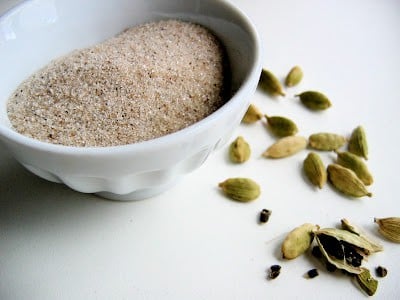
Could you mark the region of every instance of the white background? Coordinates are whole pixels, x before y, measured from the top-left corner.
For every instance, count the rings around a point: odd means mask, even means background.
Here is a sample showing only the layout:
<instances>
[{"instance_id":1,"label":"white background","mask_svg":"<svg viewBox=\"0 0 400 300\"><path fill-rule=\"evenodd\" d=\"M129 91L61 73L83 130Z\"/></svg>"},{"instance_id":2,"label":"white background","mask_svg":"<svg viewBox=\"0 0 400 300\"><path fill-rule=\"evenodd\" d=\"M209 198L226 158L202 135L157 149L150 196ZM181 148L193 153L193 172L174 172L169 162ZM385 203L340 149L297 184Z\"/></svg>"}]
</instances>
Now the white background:
<instances>
[{"instance_id":1,"label":"white background","mask_svg":"<svg viewBox=\"0 0 400 300\"><path fill-rule=\"evenodd\" d=\"M287 90L287 98L273 99L257 91L252 99L265 113L290 117L298 124L300 136L320 131L330 131L348 136L356 126L363 125L367 133L370 150L368 165L376 181L370 188L373 198L350 199L339 194L329 184L319 191L310 186L300 170L308 150L283 160L269 160L261 157L261 153L275 140L261 123L250 126L240 126L234 135L243 135L252 146L253 154L249 162L239 166L228 163L226 147L213 154L201 168L187 176L176 186L158 197L138 202L114 202L72 191L64 186L45 181L25 171L0 144L0 299L322 299L363 299L367 298L349 278L338 272L330 274L313 258L304 256L292 261L281 261L280 245L287 232L305 222L316 223L323 227L337 226L340 219L345 217L357 224L383 243L385 250L370 257L366 265L372 268L382 265L388 268L388 276L380 280L376 299L400 299L400 245L379 239L373 217L400 216L399 188L400 146L399 120L400 98L399 82L400 58L400 1L396 0L283 0L231 0L253 20L262 39L265 66L282 79L294 64L302 65L305 75L304 80L298 87ZM246 204L232 202L221 195L217 187L218 182L235 176L251 177L262 186L262 195L256 201ZM321 113L309 112L292 95L308 89L321 90L331 99L333 107ZM268 266L277 263L282 265L281 275L274 281L266 280ZM264 208L272 210L270 221L263 225L257 224L258 212ZM313 267L320 268L320 276L310 281L303 275ZM320 153L326 165L334 159L334 154ZM18 1L0 1L2 11Z\"/></svg>"}]
</instances>

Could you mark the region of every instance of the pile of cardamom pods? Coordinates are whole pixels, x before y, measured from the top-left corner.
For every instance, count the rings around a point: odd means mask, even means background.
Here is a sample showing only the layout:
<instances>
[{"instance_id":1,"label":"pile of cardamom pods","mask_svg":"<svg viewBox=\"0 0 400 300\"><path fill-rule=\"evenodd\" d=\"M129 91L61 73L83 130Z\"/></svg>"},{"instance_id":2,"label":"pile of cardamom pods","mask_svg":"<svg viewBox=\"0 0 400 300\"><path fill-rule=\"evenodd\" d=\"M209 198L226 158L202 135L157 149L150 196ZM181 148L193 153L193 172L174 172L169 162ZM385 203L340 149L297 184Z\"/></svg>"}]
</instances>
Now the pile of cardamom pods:
<instances>
[{"instance_id":1,"label":"pile of cardamom pods","mask_svg":"<svg viewBox=\"0 0 400 300\"><path fill-rule=\"evenodd\" d=\"M310 151L303 161L303 171L311 184L319 188L323 188L327 181L340 192L347 196L354 197L373 196L366 187L373 183L373 177L367 166L368 154L368 145L365 131L362 126L356 127L348 138L338 134L329 132L318 132L311 135L307 138L297 135L299 130L295 122L283 116L271 116L263 114L254 104L250 104L243 118L241 123L251 124L265 119L266 124L272 134L278 138L276 142L271 145L262 153L263 157L275 159L284 158L295 154L309 147ZM292 230L284 240L281 248L283 259L293 259L305 253L312 247L312 254L317 257L326 264L328 271L339 269L355 278L362 290L371 296L377 291L378 281L373 277L368 269L362 266L363 261L371 254L383 250L382 246L365 235L362 230L345 219L341 219L341 229L333 228L321 228L316 224L306 223ZM228 179L218 184L222 191L228 198L241 202L248 202L257 199L261 193L260 186L253 179L237 177ZM306 91L296 95L307 109L316 111L328 109L332 106L331 101L323 93L316 91ZM374 222L379 226L378 231L385 238L393 242L400 243L400 217L389 217L387 218L375 218ZM243 136L238 136L229 146L229 158L232 163L241 164L249 160L251 153L251 147ZM272 96L285 96L283 86L273 73L263 68L258 87ZM303 70L298 66L294 66L285 78L285 87L291 87L299 84L303 77ZM337 159L325 167L319 153L323 151L334 151ZM281 265L272 265L270 272L269 279L277 278L281 271ZM271 211L264 209L260 215L260 224L268 221ZM382 277L386 276L387 270L380 266L375 273ZM311 269L308 275L310 279L318 275L318 269ZM345 152L339 150L347 144Z\"/></svg>"}]
</instances>

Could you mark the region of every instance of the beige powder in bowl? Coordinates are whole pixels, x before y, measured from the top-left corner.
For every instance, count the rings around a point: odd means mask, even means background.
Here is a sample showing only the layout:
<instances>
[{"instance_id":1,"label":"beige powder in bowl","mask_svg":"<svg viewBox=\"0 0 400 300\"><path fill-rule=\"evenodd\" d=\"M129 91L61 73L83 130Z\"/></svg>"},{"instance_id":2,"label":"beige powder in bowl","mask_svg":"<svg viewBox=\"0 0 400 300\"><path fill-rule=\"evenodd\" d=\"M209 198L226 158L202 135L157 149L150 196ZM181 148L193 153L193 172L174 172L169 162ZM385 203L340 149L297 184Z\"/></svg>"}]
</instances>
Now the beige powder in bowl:
<instances>
[{"instance_id":1,"label":"beige powder in bowl","mask_svg":"<svg viewBox=\"0 0 400 300\"><path fill-rule=\"evenodd\" d=\"M176 20L163 20L133 27L108 40L89 48L75 51L50 63L23 82L9 99L7 109L9 119L14 129L21 134L46 142L63 145L84 147L93 146L97 147L130 144L155 138L180 130L206 117L223 105L226 101L227 83L227 63L222 45L210 31L200 25Z\"/></svg>"}]
</instances>

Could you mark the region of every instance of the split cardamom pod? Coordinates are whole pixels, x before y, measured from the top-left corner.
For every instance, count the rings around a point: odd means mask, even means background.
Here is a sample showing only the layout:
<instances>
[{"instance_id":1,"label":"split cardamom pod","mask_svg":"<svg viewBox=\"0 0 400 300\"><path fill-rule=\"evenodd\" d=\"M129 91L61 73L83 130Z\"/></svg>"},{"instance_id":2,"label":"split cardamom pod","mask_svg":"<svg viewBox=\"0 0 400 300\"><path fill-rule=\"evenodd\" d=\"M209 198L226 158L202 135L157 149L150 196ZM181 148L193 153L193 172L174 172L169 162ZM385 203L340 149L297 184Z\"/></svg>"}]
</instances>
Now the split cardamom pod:
<instances>
[{"instance_id":1,"label":"split cardamom pod","mask_svg":"<svg viewBox=\"0 0 400 300\"><path fill-rule=\"evenodd\" d=\"M298 131L297 125L291 120L285 117L279 116L269 116L265 115L268 124L270 129L273 133L275 135L279 137L284 137L288 136L295 135Z\"/></svg>"},{"instance_id":2,"label":"split cardamom pod","mask_svg":"<svg viewBox=\"0 0 400 300\"><path fill-rule=\"evenodd\" d=\"M289 72L286 77L285 81L285 85L288 87L292 87L298 84L299 84L303 77L303 73L302 69L298 66L294 66Z\"/></svg>"},{"instance_id":3,"label":"split cardamom pod","mask_svg":"<svg viewBox=\"0 0 400 300\"><path fill-rule=\"evenodd\" d=\"M375 218L374 221L379 227L378 229L379 233L383 235L384 237L393 242L400 243L400 217L388 217L386 218Z\"/></svg>"},{"instance_id":4,"label":"split cardamom pod","mask_svg":"<svg viewBox=\"0 0 400 300\"><path fill-rule=\"evenodd\" d=\"M346 139L342 136L337 134L324 132L320 132L322 133L317 133L310 135L309 139L309 143L310 147L317 150L328 151L336 150L341 147L346 143Z\"/></svg>"},{"instance_id":5,"label":"split cardamom pod","mask_svg":"<svg viewBox=\"0 0 400 300\"><path fill-rule=\"evenodd\" d=\"M368 269L364 268L362 268L362 272L361 273L356 275L356 279L360 287L367 295L372 296L376 293L378 286L378 281L374 278L373 278Z\"/></svg>"},{"instance_id":6,"label":"split cardamom pod","mask_svg":"<svg viewBox=\"0 0 400 300\"><path fill-rule=\"evenodd\" d=\"M313 240L313 231L319 229L320 226L309 223L305 223L289 232L289 233L284 240L281 249L283 258L288 259L293 259L297 257L306 252L309 248Z\"/></svg>"},{"instance_id":7,"label":"split cardamom pod","mask_svg":"<svg viewBox=\"0 0 400 300\"><path fill-rule=\"evenodd\" d=\"M307 139L303 137L299 136L288 136L280 139L269 147L262 155L265 157L276 158L281 158L293 155L298 152L306 148L307 144Z\"/></svg>"},{"instance_id":8,"label":"split cardamom pod","mask_svg":"<svg viewBox=\"0 0 400 300\"><path fill-rule=\"evenodd\" d=\"M338 164L346 168L348 168L355 172L355 173L362 182L366 185L371 185L373 182L373 177L368 169L367 165L364 162L360 157L352 153L348 152L336 152L337 154L337 164Z\"/></svg>"},{"instance_id":9,"label":"split cardamom pod","mask_svg":"<svg viewBox=\"0 0 400 300\"><path fill-rule=\"evenodd\" d=\"M362 181L361 181L353 171L337 164L330 164L327 169L329 182L330 181L336 189L345 194L354 197L361 197L366 196L370 197L373 195L366 188Z\"/></svg>"},{"instance_id":10,"label":"split cardamom pod","mask_svg":"<svg viewBox=\"0 0 400 300\"><path fill-rule=\"evenodd\" d=\"M348 147L348 151L364 158L367 160L368 158L368 147L366 135L363 127L361 126L357 126L353 131L349 140Z\"/></svg>"},{"instance_id":11,"label":"split cardamom pod","mask_svg":"<svg viewBox=\"0 0 400 300\"><path fill-rule=\"evenodd\" d=\"M381 245L373 239L365 234L363 230L357 226L351 223L347 219L343 218L342 220L341 218L341 226L343 230L346 230L356 235L365 240L369 243L370 246L369 246L373 253L374 252L378 252L383 250L383 249L382 245Z\"/></svg>"},{"instance_id":12,"label":"split cardamom pod","mask_svg":"<svg viewBox=\"0 0 400 300\"><path fill-rule=\"evenodd\" d=\"M233 200L241 202L248 202L254 200L259 197L261 192L260 187L256 182L251 179L247 178L243 178L237 177L239 178L231 178L227 179L219 184L219 186L225 194L225 195Z\"/></svg>"},{"instance_id":13,"label":"split cardamom pod","mask_svg":"<svg viewBox=\"0 0 400 300\"><path fill-rule=\"evenodd\" d=\"M229 157L232 162L237 163L243 163L247 161L250 157L251 151L250 146L245 140L242 136L238 136L230 145L229 150Z\"/></svg>"},{"instance_id":14,"label":"split cardamom pod","mask_svg":"<svg viewBox=\"0 0 400 300\"><path fill-rule=\"evenodd\" d=\"M303 105L312 110L323 110L328 109L332 105L329 99L323 94L319 92L315 91L308 91L295 95L295 96L299 97Z\"/></svg>"},{"instance_id":15,"label":"split cardamom pod","mask_svg":"<svg viewBox=\"0 0 400 300\"><path fill-rule=\"evenodd\" d=\"M312 184L321 188L323 187L327 180L327 173L326 168L323 163L320 157L317 153L313 152L310 152L307 156L303 163L303 169L306 176Z\"/></svg>"},{"instance_id":16,"label":"split cardamom pod","mask_svg":"<svg viewBox=\"0 0 400 300\"><path fill-rule=\"evenodd\" d=\"M242 119L242 122L245 123L249 124L254 123L260 120L263 116L263 115L259 109L253 104L250 104L245 114Z\"/></svg>"},{"instance_id":17,"label":"split cardamom pod","mask_svg":"<svg viewBox=\"0 0 400 300\"><path fill-rule=\"evenodd\" d=\"M364 258L371 254L382 250L382 247L378 248L376 247L375 243L365 238L346 230L333 228L326 228L314 231L316 241L323 255L327 260L330 263L337 267L353 274L358 274L362 272L361 265Z\"/></svg>"},{"instance_id":18,"label":"split cardamom pod","mask_svg":"<svg viewBox=\"0 0 400 300\"><path fill-rule=\"evenodd\" d=\"M270 71L266 69L263 69L259 80L259 87L263 90L268 93L272 96L278 96L276 95L285 96L282 85L275 75Z\"/></svg>"}]
</instances>

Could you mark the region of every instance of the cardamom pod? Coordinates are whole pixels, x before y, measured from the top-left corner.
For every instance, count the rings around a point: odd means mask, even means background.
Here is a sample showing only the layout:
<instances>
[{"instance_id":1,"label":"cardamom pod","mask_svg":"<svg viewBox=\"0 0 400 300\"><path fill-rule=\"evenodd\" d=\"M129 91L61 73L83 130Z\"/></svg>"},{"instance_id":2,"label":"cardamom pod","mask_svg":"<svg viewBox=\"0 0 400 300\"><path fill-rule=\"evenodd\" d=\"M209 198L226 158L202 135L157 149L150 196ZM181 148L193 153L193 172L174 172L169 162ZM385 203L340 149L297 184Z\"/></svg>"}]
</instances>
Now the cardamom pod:
<instances>
[{"instance_id":1,"label":"cardamom pod","mask_svg":"<svg viewBox=\"0 0 400 300\"><path fill-rule=\"evenodd\" d=\"M369 246L373 253L374 252L378 252L383 250L383 248L380 244L370 237L366 235L362 229L355 225L349 222L347 219L343 218L342 220L341 218L341 226L343 230L346 230L352 233L357 235L361 238L367 241L370 245L371 246Z\"/></svg>"},{"instance_id":2,"label":"cardamom pod","mask_svg":"<svg viewBox=\"0 0 400 300\"><path fill-rule=\"evenodd\" d=\"M253 104L250 104L245 114L242 119L242 122L247 124L254 123L260 120L263 116L263 115L259 109Z\"/></svg>"},{"instance_id":3,"label":"cardamom pod","mask_svg":"<svg viewBox=\"0 0 400 300\"><path fill-rule=\"evenodd\" d=\"M362 268L362 272L356 275L356 279L360 287L367 295L372 296L376 293L378 286L378 281L374 278L373 278L368 269L364 268Z\"/></svg>"},{"instance_id":4,"label":"cardamom pod","mask_svg":"<svg viewBox=\"0 0 400 300\"><path fill-rule=\"evenodd\" d=\"M286 77L285 81L285 85L288 87L292 87L298 84L299 84L303 77L303 73L302 69L298 66L294 66L289 72Z\"/></svg>"},{"instance_id":5,"label":"cardamom pod","mask_svg":"<svg viewBox=\"0 0 400 300\"><path fill-rule=\"evenodd\" d=\"M229 157L232 162L237 163L243 163L247 161L250 157L251 151L250 146L245 140L242 136L238 136L230 145L229 150Z\"/></svg>"},{"instance_id":6,"label":"cardamom pod","mask_svg":"<svg viewBox=\"0 0 400 300\"><path fill-rule=\"evenodd\" d=\"M312 184L321 188L323 187L327 180L327 172L325 167L319 155L314 152L310 152L307 156L303 163L303 169L306 176Z\"/></svg>"},{"instance_id":7,"label":"cardamom pod","mask_svg":"<svg viewBox=\"0 0 400 300\"><path fill-rule=\"evenodd\" d=\"M320 226L309 223L305 223L289 232L289 233L284 240L281 249L283 258L288 259L293 259L297 257L306 252L309 248L313 240L313 231L319 229Z\"/></svg>"},{"instance_id":8,"label":"cardamom pod","mask_svg":"<svg viewBox=\"0 0 400 300\"><path fill-rule=\"evenodd\" d=\"M315 91L308 91L295 95L295 96L299 97L303 105L312 110L323 110L328 109L332 105L329 99L323 94L319 92Z\"/></svg>"},{"instance_id":9,"label":"cardamom pod","mask_svg":"<svg viewBox=\"0 0 400 300\"><path fill-rule=\"evenodd\" d=\"M293 155L298 152L306 148L307 144L307 139L303 137L299 136L288 136L280 139L269 147L262 155L265 157L276 158L281 158Z\"/></svg>"},{"instance_id":10,"label":"cardamom pod","mask_svg":"<svg viewBox=\"0 0 400 300\"><path fill-rule=\"evenodd\" d=\"M275 135L279 137L284 137L288 136L295 135L298 131L297 125L291 120L285 117L277 116L272 116L270 117L266 115L265 116L270 129L273 133Z\"/></svg>"},{"instance_id":11,"label":"cardamom pod","mask_svg":"<svg viewBox=\"0 0 400 300\"><path fill-rule=\"evenodd\" d=\"M348 147L348 151L364 158L367 160L368 158L368 146L365 132L363 127L361 126L357 126L353 131L349 140Z\"/></svg>"},{"instance_id":12,"label":"cardamom pod","mask_svg":"<svg viewBox=\"0 0 400 300\"><path fill-rule=\"evenodd\" d=\"M282 85L275 75L270 71L266 69L263 69L259 80L259 87L266 92L273 96L278 96L276 95L285 96Z\"/></svg>"},{"instance_id":13,"label":"cardamom pod","mask_svg":"<svg viewBox=\"0 0 400 300\"><path fill-rule=\"evenodd\" d=\"M373 177L371 173L369 171L367 166L362 159L358 156L352 153L348 152L336 152L337 154L337 164L350 169L355 172L355 173L362 182L366 185L371 185L373 182Z\"/></svg>"},{"instance_id":14,"label":"cardamom pod","mask_svg":"<svg viewBox=\"0 0 400 300\"><path fill-rule=\"evenodd\" d=\"M322 133L317 133L310 135L309 140L309 144L311 148L318 150L329 151L336 150L344 145L346 141L345 137L342 136L337 134L324 132L320 132Z\"/></svg>"},{"instance_id":15,"label":"cardamom pod","mask_svg":"<svg viewBox=\"0 0 400 300\"><path fill-rule=\"evenodd\" d=\"M378 229L379 233L383 235L384 237L393 242L400 243L400 217L388 217L386 218L375 218L374 221L379 227Z\"/></svg>"},{"instance_id":16,"label":"cardamom pod","mask_svg":"<svg viewBox=\"0 0 400 300\"><path fill-rule=\"evenodd\" d=\"M326 228L314 231L316 241L323 255L327 261L338 268L354 274L358 274L362 271L360 267L364 258L372 253L374 253L382 250L382 247L377 248L374 242L351 232L346 230L333 228Z\"/></svg>"},{"instance_id":17,"label":"cardamom pod","mask_svg":"<svg viewBox=\"0 0 400 300\"><path fill-rule=\"evenodd\" d=\"M341 192L347 195L354 197L361 197L366 196L370 197L373 195L368 191L363 183L352 170L341 166L337 164L330 164L327 169L329 181L333 184L333 186Z\"/></svg>"},{"instance_id":18,"label":"cardamom pod","mask_svg":"<svg viewBox=\"0 0 400 300\"><path fill-rule=\"evenodd\" d=\"M225 195L233 200L241 202L248 202L254 200L259 197L261 192L260 187L256 182L251 179L247 178L243 178L237 177L239 178L231 178L227 179L219 184L219 186L225 194Z\"/></svg>"}]
</instances>

